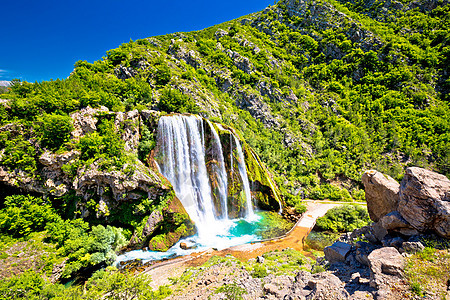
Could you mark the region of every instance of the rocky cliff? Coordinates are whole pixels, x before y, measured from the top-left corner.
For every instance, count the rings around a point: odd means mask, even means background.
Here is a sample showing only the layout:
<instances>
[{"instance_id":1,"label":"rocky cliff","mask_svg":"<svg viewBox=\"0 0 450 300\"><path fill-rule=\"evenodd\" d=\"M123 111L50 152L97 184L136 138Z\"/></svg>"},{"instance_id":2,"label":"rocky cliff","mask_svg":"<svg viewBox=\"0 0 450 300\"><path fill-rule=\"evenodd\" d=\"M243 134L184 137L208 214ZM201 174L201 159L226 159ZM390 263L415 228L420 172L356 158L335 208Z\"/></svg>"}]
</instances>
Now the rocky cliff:
<instances>
[{"instance_id":1,"label":"rocky cliff","mask_svg":"<svg viewBox=\"0 0 450 300\"><path fill-rule=\"evenodd\" d=\"M157 129L159 112L145 110L141 112L134 110L126 113L109 111L106 107L96 108L87 107L70 114L70 122L73 126L64 149L56 151L46 148L42 141L33 138L33 132L27 132L22 125L11 123L0 128L0 132L10 139L20 139L29 146L30 158L34 168L25 170L23 165L9 161L16 154L6 147L0 151L0 181L10 195L15 192L40 194L54 202L61 201L68 207L66 211L67 217L81 217L95 223L112 224L134 231L129 247L133 248L146 247L152 250L166 250L181 238L194 233L194 227L181 203L176 197L171 185L159 172L153 159L154 135ZM263 209L280 210L281 200L278 190L266 169L255 153L245 144L248 173L250 174L253 196ZM229 172L230 182L236 182L236 186L231 187L230 197L238 198L242 183L232 177L234 172ZM232 127L222 128L221 138L229 144ZM91 142L100 137L106 138L96 143ZM116 154L107 151L118 147ZM225 151L226 156L230 159L230 151ZM215 162L207 161L208 166ZM238 208L230 211L240 212ZM102 153L97 152L103 147Z\"/></svg>"}]
</instances>

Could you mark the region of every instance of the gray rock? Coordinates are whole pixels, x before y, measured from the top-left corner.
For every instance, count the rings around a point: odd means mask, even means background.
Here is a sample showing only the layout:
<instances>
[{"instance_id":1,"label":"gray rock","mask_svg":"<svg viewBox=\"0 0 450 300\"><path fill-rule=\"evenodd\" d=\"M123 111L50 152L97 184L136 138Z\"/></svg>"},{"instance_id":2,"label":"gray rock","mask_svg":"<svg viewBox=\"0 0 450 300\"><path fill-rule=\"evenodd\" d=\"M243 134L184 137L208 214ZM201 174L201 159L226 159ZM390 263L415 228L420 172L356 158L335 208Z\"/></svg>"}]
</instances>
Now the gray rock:
<instances>
[{"instance_id":1,"label":"gray rock","mask_svg":"<svg viewBox=\"0 0 450 300\"><path fill-rule=\"evenodd\" d=\"M404 258L399 252L396 248L390 247L385 247L378 249L374 250L368 257L369 264L371 273L371 280L370 285L375 288L379 287L384 281L385 283L384 276L395 276L402 277L405 264Z\"/></svg>"},{"instance_id":2,"label":"gray rock","mask_svg":"<svg viewBox=\"0 0 450 300\"><path fill-rule=\"evenodd\" d=\"M375 237L377 240L377 241L381 242L385 237L388 233L386 229L382 226L380 222L378 222L372 225L372 232Z\"/></svg>"},{"instance_id":3,"label":"gray rock","mask_svg":"<svg viewBox=\"0 0 450 300\"><path fill-rule=\"evenodd\" d=\"M114 72L116 76L116 77L123 80L131 78L137 75L138 73L131 67L126 67L122 65L115 69L114 68Z\"/></svg>"},{"instance_id":4,"label":"gray rock","mask_svg":"<svg viewBox=\"0 0 450 300\"><path fill-rule=\"evenodd\" d=\"M347 299L349 296L348 292L344 289L344 285L342 281L336 276L332 274L325 272L321 272L323 273L314 274L312 279L308 283L308 287L313 291L305 299Z\"/></svg>"},{"instance_id":5,"label":"gray rock","mask_svg":"<svg viewBox=\"0 0 450 300\"><path fill-rule=\"evenodd\" d=\"M382 240L382 243L384 247L394 247L397 249L401 248L404 241L404 239L400 237L395 237L393 238L389 238Z\"/></svg>"},{"instance_id":6,"label":"gray rock","mask_svg":"<svg viewBox=\"0 0 450 300\"><path fill-rule=\"evenodd\" d=\"M408 253L416 253L421 251L425 249L424 245L420 242L404 242L402 245L403 250Z\"/></svg>"},{"instance_id":7,"label":"gray rock","mask_svg":"<svg viewBox=\"0 0 450 300\"><path fill-rule=\"evenodd\" d=\"M406 169L406 173L401 183L400 192L399 211L403 218L420 232L431 230L436 231L441 237L450 238L450 181L446 176L420 168L415 167L411 167Z\"/></svg>"},{"instance_id":8,"label":"gray rock","mask_svg":"<svg viewBox=\"0 0 450 300\"><path fill-rule=\"evenodd\" d=\"M350 252L352 246L346 243L345 243L338 241L333 244L333 245L329 246L324 249L325 258L330 262L340 262L338 261L344 262L346 259L347 254Z\"/></svg>"},{"instance_id":9,"label":"gray rock","mask_svg":"<svg viewBox=\"0 0 450 300\"><path fill-rule=\"evenodd\" d=\"M399 183L392 178L377 171L373 170L368 170L362 176L362 180L364 185L368 211L371 219L376 222L382 217L397 209L399 196L399 190L400 186Z\"/></svg>"},{"instance_id":10,"label":"gray rock","mask_svg":"<svg viewBox=\"0 0 450 300\"><path fill-rule=\"evenodd\" d=\"M222 29L220 29L216 31L215 34L215 38L218 39L219 39L224 36L228 35L228 32Z\"/></svg>"},{"instance_id":11,"label":"gray rock","mask_svg":"<svg viewBox=\"0 0 450 300\"><path fill-rule=\"evenodd\" d=\"M379 222L380 222L381 226L387 230L397 230L403 228L411 228L411 225L402 217L398 211L394 211L382 217Z\"/></svg>"},{"instance_id":12,"label":"gray rock","mask_svg":"<svg viewBox=\"0 0 450 300\"><path fill-rule=\"evenodd\" d=\"M160 223L164 220L163 216L161 212L157 210L154 210L150 215L143 229L142 233L144 237L151 235L159 226Z\"/></svg>"}]
</instances>

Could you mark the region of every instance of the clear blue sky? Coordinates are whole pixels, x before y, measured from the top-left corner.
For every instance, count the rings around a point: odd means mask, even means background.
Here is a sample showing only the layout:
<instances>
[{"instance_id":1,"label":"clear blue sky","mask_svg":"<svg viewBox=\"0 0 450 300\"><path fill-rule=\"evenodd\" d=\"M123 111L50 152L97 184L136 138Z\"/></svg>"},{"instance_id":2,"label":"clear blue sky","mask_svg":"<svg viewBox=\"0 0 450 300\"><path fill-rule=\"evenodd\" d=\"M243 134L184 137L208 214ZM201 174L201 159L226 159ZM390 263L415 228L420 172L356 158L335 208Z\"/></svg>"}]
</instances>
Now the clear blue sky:
<instances>
[{"instance_id":1,"label":"clear blue sky","mask_svg":"<svg viewBox=\"0 0 450 300\"><path fill-rule=\"evenodd\" d=\"M275 2L271 0L183 1L177 0L168 1L122 0L67 0L53 1L15 0L13 1L3 1L0 5L1 12L0 47L0 80L9 80L16 78L32 82L68 77L76 61L85 60L92 62L105 56L106 51L117 47L122 43L142 38L176 32L198 30L233 19L250 13L259 11Z\"/></svg>"}]
</instances>

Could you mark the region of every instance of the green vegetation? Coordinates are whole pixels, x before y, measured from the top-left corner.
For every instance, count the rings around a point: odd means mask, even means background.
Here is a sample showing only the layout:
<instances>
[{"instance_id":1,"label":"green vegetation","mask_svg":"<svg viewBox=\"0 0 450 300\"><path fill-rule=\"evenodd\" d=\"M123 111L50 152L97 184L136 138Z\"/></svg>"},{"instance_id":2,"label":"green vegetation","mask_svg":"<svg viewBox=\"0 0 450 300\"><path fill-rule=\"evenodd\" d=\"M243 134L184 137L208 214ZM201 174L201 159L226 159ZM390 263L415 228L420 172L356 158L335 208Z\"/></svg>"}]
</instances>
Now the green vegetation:
<instances>
[{"instance_id":1,"label":"green vegetation","mask_svg":"<svg viewBox=\"0 0 450 300\"><path fill-rule=\"evenodd\" d=\"M427 246L423 251L412 255L407 258L407 263L405 271L412 293L418 296L423 297L427 296L431 294L436 295L440 298L444 299L447 292L447 286L450 279L450 255L449 250L438 250Z\"/></svg>"},{"instance_id":2,"label":"green vegetation","mask_svg":"<svg viewBox=\"0 0 450 300\"><path fill-rule=\"evenodd\" d=\"M87 282L84 288L79 286L71 287L66 287L60 284L52 284L42 278L39 274L32 272L23 273L22 275L0 280L0 297L3 299L71 299L75 300L80 299L97 299L105 297L105 299L164 299L173 292L167 286L160 286L157 291L153 291L149 286L150 278L145 275L133 276L118 272L111 267L105 270L96 272Z\"/></svg>"},{"instance_id":3,"label":"green vegetation","mask_svg":"<svg viewBox=\"0 0 450 300\"><path fill-rule=\"evenodd\" d=\"M40 134L41 140L43 146L55 151L59 149L63 144L69 141L71 133L73 129L72 120L70 117L56 114L51 114L47 115L44 115L40 121L38 119L39 124L37 130Z\"/></svg>"},{"instance_id":4,"label":"green vegetation","mask_svg":"<svg viewBox=\"0 0 450 300\"><path fill-rule=\"evenodd\" d=\"M349 232L367 225L371 222L368 213L367 208L357 205L345 205L336 207L329 210L325 215L325 216L317 219L316 226L317 229L322 231L341 232Z\"/></svg>"},{"instance_id":5,"label":"green vegetation","mask_svg":"<svg viewBox=\"0 0 450 300\"><path fill-rule=\"evenodd\" d=\"M55 245L58 255L67 258L62 276L67 278L71 276L80 269L97 265L103 262L110 263L114 261L115 257L115 252L121 247L127 243L122 234L122 229L109 226L105 227L100 225L90 227L89 224L80 219L70 220L63 220L52 207L51 203L47 202L40 198L19 195L21 196L14 196L6 197L4 202L5 208L0 210L0 233L22 238L27 239L32 233L45 231L46 241Z\"/></svg>"},{"instance_id":6,"label":"green vegetation","mask_svg":"<svg viewBox=\"0 0 450 300\"><path fill-rule=\"evenodd\" d=\"M239 286L238 286L236 282L234 282L230 284L226 284L222 286L216 290L216 293L224 293L226 297L226 299L233 300L240 300L244 299L241 295L247 294L246 290Z\"/></svg>"}]
</instances>

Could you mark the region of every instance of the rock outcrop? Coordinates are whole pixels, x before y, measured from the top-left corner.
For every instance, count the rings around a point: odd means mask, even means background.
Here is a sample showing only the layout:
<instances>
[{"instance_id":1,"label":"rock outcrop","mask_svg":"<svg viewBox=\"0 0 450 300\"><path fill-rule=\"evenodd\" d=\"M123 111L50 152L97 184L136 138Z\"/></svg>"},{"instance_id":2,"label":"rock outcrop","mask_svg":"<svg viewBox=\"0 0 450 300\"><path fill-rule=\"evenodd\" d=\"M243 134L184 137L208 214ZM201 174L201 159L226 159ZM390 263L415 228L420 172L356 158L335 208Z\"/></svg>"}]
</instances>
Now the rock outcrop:
<instances>
[{"instance_id":1,"label":"rock outcrop","mask_svg":"<svg viewBox=\"0 0 450 300\"><path fill-rule=\"evenodd\" d=\"M416 229L421 232L431 230L436 232L443 237L450 238L450 180L443 175L417 167L411 167L406 170L406 173L401 183L399 205L399 211L403 218Z\"/></svg>"},{"instance_id":2,"label":"rock outcrop","mask_svg":"<svg viewBox=\"0 0 450 300\"><path fill-rule=\"evenodd\" d=\"M374 170L363 172L362 179L365 189L368 212L371 219L376 222L385 215L397 209L400 184L392 178Z\"/></svg>"},{"instance_id":3,"label":"rock outcrop","mask_svg":"<svg viewBox=\"0 0 450 300\"><path fill-rule=\"evenodd\" d=\"M325 257L328 261L332 262L336 262L340 261L344 262L346 259L347 254L349 253L351 249L351 245L338 241L332 245L328 247L325 247L324 251Z\"/></svg>"},{"instance_id":4,"label":"rock outcrop","mask_svg":"<svg viewBox=\"0 0 450 300\"><path fill-rule=\"evenodd\" d=\"M441 236L446 238L450 238L450 180L443 175L431 171L416 167L411 167L406 169L406 173L400 185L392 178L374 170L368 171L363 174L362 178L365 188L366 198L369 214L372 220L377 222L373 227L375 235L380 241L390 232L400 234L404 236L410 236L415 235L421 232L435 232Z\"/></svg>"}]
</instances>

